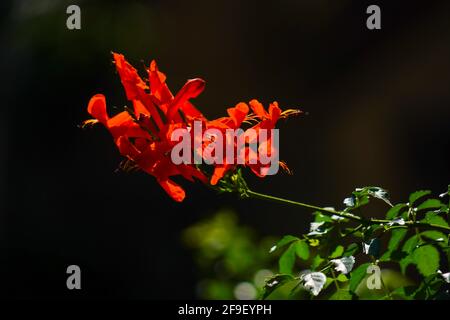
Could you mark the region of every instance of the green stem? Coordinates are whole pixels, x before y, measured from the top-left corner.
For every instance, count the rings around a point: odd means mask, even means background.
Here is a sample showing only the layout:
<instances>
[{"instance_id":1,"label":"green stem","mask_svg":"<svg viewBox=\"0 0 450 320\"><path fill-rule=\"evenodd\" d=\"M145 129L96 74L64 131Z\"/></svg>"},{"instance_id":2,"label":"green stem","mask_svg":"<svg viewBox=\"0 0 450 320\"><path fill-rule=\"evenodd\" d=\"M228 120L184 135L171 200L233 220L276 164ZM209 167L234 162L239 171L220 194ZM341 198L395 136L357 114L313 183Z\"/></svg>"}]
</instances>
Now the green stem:
<instances>
[{"instance_id":1,"label":"green stem","mask_svg":"<svg viewBox=\"0 0 450 320\"><path fill-rule=\"evenodd\" d=\"M342 217L361 222L371 225L372 224L377 224L388 223L392 220L378 219L367 219L363 217L357 216L347 212L332 210L334 209L325 208L300 202L277 197L248 190L246 190L246 194L251 198L259 199L284 204L292 205L307 208L314 210L336 215ZM406 221L404 227L408 228L409 227L431 229L439 230L448 233L450 232L450 227L432 224L413 221Z\"/></svg>"},{"instance_id":2,"label":"green stem","mask_svg":"<svg viewBox=\"0 0 450 320\"><path fill-rule=\"evenodd\" d=\"M283 204L290 204L295 206L299 206L319 211L337 215L343 217L358 221L362 221L364 219L360 217L349 213L348 213L327 208L320 207L312 205L291 200L281 198L273 196L255 192L247 189L247 195L252 198L266 200L275 202Z\"/></svg>"},{"instance_id":3,"label":"green stem","mask_svg":"<svg viewBox=\"0 0 450 320\"><path fill-rule=\"evenodd\" d=\"M335 284L336 290L337 291L341 290L340 289L337 278L336 277L335 273L333 269L331 269L331 272L334 284Z\"/></svg>"}]
</instances>

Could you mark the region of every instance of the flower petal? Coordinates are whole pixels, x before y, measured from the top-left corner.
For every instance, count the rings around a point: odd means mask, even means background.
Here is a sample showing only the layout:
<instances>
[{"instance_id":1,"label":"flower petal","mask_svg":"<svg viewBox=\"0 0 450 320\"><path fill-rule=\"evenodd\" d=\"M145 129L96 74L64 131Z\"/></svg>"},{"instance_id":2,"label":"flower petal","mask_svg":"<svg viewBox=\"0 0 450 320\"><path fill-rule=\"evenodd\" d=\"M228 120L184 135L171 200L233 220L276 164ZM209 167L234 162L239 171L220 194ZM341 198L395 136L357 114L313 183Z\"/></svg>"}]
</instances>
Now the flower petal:
<instances>
[{"instance_id":1,"label":"flower petal","mask_svg":"<svg viewBox=\"0 0 450 320\"><path fill-rule=\"evenodd\" d=\"M255 114L262 120L266 118L267 118L268 115L263 106L258 100L254 99L249 102L250 106L250 107Z\"/></svg>"},{"instance_id":2,"label":"flower petal","mask_svg":"<svg viewBox=\"0 0 450 320\"><path fill-rule=\"evenodd\" d=\"M233 167L230 165L224 164L222 165L216 165L214 172L211 178L210 183L212 185L216 185L221 178Z\"/></svg>"},{"instance_id":3,"label":"flower petal","mask_svg":"<svg viewBox=\"0 0 450 320\"><path fill-rule=\"evenodd\" d=\"M135 160L139 157L140 153L138 149L124 136L122 136L117 139L117 146L119 150L122 155L129 158L133 160Z\"/></svg>"},{"instance_id":4,"label":"flower petal","mask_svg":"<svg viewBox=\"0 0 450 320\"><path fill-rule=\"evenodd\" d=\"M185 193L183 189L177 184L171 180L169 179L158 179L158 182L171 198L178 202L182 202L183 201L185 197Z\"/></svg>"},{"instance_id":5,"label":"flower petal","mask_svg":"<svg viewBox=\"0 0 450 320\"><path fill-rule=\"evenodd\" d=\"M186 83L182 88L177 94L171 104L168 111L167 117L169 121L174 118L180 108L184 106L184 105L189 99L197 97L205 88L205 81L201 79L197 78L193 79L187 81ZM188 113L194 111L199 114L201 113L195 109L189 108L189 110L182 110L186 113L186 116L192 117L193 115Z\"/></svg>"},{"instance_id":6,"label":"flower petal","mask_svg":"<svg viewBox=\"0 0 450 320\"><path fill-rule=\"evenodd\" d=\"M240 102L233 108L228 108L227 111L229 115L232 119L234 123L235 128L239 127L246 117L249 111L249 107L246 103Z\"/></svg>"},{"instance_id":7,"label":"flower petal","mask_svg":"<svg viewBox=\"0 0 450 320\"><path fill-rule=\"evenodd\" d=\"M146 93L145 91L148 87L138 74L136 69L127 62L122 54L113 53L113 56L115 63L117 71L120 77L126 93L127 99L131 101L139 98Z\"/></svg>"},{"instance_id":8,"label":"flower petal","mask_svg":"<svg viewBox=\"0 0 450 320\"><path fill-rule=\"evenodd\" d=\"M109 118L106 109L106 100L104 95L100 94L96 94L90 99L87 110L89 114L103 124L106 125L107 122Z\"/></svg>"},{"instance_id":9,"label":"flower petal","mask_svg":"<svg viewBox=\"0 0 450 320\"><path fill-rule=\"evenodd\" d=\"M279 107L277 102L275 101L269 105L269 111L270 117L273 123L274 126L276 122L277 122L281 114L281 110Z\"/></svg>"},{"instance_id":10,"label":"flower petal","mask_svg":"<svg viewBox=\"0 0 450 320\"><path fill-rule=\"evenodd\" d=\"M149 78L151 94L157 99L160 104L164 104L168 103L173 100L173 96L171 92L165 82L166 81L166 77L163 73L159 71L155 59L150 63L149 74Z\"/></svg>"}]
</instances>

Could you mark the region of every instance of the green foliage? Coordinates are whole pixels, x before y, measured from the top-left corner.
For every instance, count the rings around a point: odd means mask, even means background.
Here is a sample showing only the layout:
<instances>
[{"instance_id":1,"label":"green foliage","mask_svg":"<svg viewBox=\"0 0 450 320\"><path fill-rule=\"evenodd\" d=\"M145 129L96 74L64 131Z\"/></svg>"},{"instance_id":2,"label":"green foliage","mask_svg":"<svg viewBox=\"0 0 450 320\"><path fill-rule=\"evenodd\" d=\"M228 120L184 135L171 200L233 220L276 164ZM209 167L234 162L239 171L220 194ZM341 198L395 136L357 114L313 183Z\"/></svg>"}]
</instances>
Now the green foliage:
<instances>
[{"instance_id":1,"label":"green foliage","mask_svg":"<svg viewBox=\"0 0 450 320\"><path fill-rule=\"evenodd\" d=\"M434 274L437 272L439 265L439 253L436 248L432 245L423 245L416 249L413 253L413 260L421 274L426 277Z\"/></svg>"},{"instance_id":2,"label":"green foliage","mask_svg":"<svg viewBox=\"0 0 450 320\"><path fill-rule=\"evenodd\" d=\"M268 298L277 288L290 284L294 292L302 292L311 298L339 300L356 299L434 299L449 298L448 293L449 285L442 273L448 272L450 260L449 251L449 206L434 198L426 198L432 193L427 190L414 192L409 196L408 203L392 204L385 189L374 187L357 188L350 196L344 200L345 208L341 211L328 208L320 208L299 203L299 206L316 208L309 233L297 236L286 236L273 246L271 252L279 251L279 273L267 282L262 298ZM387 204L384 219L366 217L361 209L368 205L371 199L381 200ZM396 268L403 273L399 273L386 268ZM441 197L449 196L447 191ZM300 265L299 260L304 260Z\"/></svg>"},{"instance_id":3,"label":"green foliage","mask_svg":"<svg viewBox=\"0 0 450 320\"><path fill-rule=\"evenodd\" d=\"M288 248L282 255L279 260L279 269L280 273L284 274L288 274L290 275L292 273L296 257L296 249L294 243L292 243Z\"/></svg>"},{"instance_id":4,"label":"green foliage","mask_svg":"<svg viewBox=\"0 0 450 320\"><path fill-rule=\"evenodd\" d=\"M295 248L297 256L301 259L306 260L308 260L310 254L309 252L309 248L308 244L304 241L297 241L295 244Z\"/></svg>"},{"instance_id":5,"label":"green foliage","mask_svg":"<svg viewBox=\"0 0 450 320\"><path fill-rule=\"evenodd\" d=\"M226 211L221 212L211 219L200 222L186 230L183 237L186 244L195 250L198 265L203 277L199 284L199 294L201 298L217 299L242 298L236 290L244 282L246 290L253 288L244 298L278 299L329 299L333 300L366 299L450 299L449 288L450 249L449 244L449 190L440 195L440 200L430 197L431 191L416 191L400 203L391 203L386 190L376 187L357 188L344 202L344 209L322 208L249 191L240 175L234 182L242 197L252 197L309 208L313 211L310 229L302 234L285 236L278 239L270 237L258 240L250 229L238 225L236 215ZM384 211L377 205L377 217L369 217L364 209L373 201L379 201Z\"/></svg>"},{"instance_id":6,"label":"green foliage","mask_svg":"<svg viewBox=\"0 0 450 320\"><path fill-rule=\"evenodd\" d=\"M365 263L358 266L352 273L351 271L349 286L349 290L353 293L355 293L358 287L362 280L366 277L367 273L367 269L370 264L371 263Z\"/></svg>"},{"instance_id":7,"label":"green foliage","mask_svg":"<svg viewBox=\"0 0 450 320\"><path fill-rule=\"evenodd\" d=\"M386 215L386 219L393 219L397 217L403 209L408 207L407 205L403 203L398 203L400 204L397 204L388 210L388 211Z\"/></svg>"},{"instance_id":8,"label":"green foliage","mask_svg":"<svg viewBox=\"0 0 450 320\"><path fill-rule=\"evenodd\" d=\"M264 286L262 291L261 296L262 299L266 299L274 290L286 284L287 283L294 281L294 277L289 275L281 274L274 276L267 280L265 285Z\"/></svg>"},{"instance_id":9,"label":"green foliage","mask_svg":"<svg viewBox=\"0 0 450 320\"><path fill-rule=\"evenodd\" d=\"M421 190L413 193L409 196L409 205L412 206L413 206L416 201L421 198L432 193L431 192L430 190Z\"/></svg>"}]
</instances>

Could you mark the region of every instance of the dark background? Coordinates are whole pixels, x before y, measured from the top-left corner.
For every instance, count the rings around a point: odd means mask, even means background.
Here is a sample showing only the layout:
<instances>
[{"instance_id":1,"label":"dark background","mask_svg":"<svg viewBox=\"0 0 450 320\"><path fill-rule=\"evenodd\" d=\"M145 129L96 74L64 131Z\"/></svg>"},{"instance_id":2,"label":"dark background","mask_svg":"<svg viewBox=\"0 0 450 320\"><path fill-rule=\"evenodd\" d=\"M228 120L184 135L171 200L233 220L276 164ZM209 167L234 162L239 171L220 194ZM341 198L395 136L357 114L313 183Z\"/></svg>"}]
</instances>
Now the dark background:
<instances>
[{"instance_id":1,"label":"dark background","mask_svg":"<svg viewBox=\"0 0 450 320\"><path fill-rule=\"evenodd\" d=\"M86 107L91 95L105 93L109 106L122 107L127 101L111 60L110 51L122 52L140 70L154 58L167 76L170 88L175 92L190 78L200 77L208 81L205 92L192 102L210 118L224 116L226 107L255 98L265 103L277 100L283 108L298 107L310 114L281 124L281 157L294 170L294 175L279 174L260 181L248 174L250 186L256 190L315 204L341 206L343 200L356 186L377 185L390 189L393 201L405 201L409 192L423 188L443 193L450 181L450 90L450 1L352 1L348 0L222 1L77 1L24 0L1 2L0 61L1 71L0 144L0 200L1 296L14 298L194 298L197 276L190 252L181 245L180 232L189 225L225 206L236 208L242 222L256 229L259 234L279 234L304 232L310 219L307 211L250 200L242 201L231 195L218 195L199 184L185 183L188 198L181 204L173 202L149 175L114 173L121 159L105 129L80 130L77 126L88 117ZM66 266L76 264L82 268L82 291L66 290ZM69 31L66 27L66 6L78 3L82 13L82 30ZM378 4L382 11L382 30L370 31L365 27L368 4Z\"/></svg>"}]
</instances>

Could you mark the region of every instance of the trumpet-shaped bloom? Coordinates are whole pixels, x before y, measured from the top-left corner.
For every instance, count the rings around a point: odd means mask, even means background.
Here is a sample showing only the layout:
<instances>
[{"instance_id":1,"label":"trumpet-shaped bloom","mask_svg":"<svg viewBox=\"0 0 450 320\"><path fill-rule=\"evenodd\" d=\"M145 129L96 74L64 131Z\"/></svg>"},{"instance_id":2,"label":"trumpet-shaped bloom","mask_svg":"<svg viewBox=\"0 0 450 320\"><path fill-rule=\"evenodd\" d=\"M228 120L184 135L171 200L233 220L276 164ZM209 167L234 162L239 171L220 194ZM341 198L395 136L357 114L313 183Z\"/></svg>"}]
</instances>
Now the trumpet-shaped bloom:
<instances>
[{"instance_id":1,"label":"trumpet-shaped bloom","mask_svg":"<svg viewBox=\"0 0 450 320\"><path fill-rule=\"evenodd\" d=\"M88 113L95 119L87 120L84 124L102 123L109 131L121 155L141 170L153 176L165 191L176 201L181 201L186 197L182 187L173 181L171 177L180 176L190 181L198 180L214 185L228 173L234 171L237 165L247 166L260 177L266 176L271 165L263 161L262 155L278 155L278 151L273 146L273 135L263 136L266 130L273 129L279 119L300 112L296 110L281 111L276 102L272 103L267 110L255 99L248 104L240 102L234 107L227 109L228 116L209 121L190 101L202 93L205 87L205 81L198 78L188 80L176 95L172 94L166 82L166 75L159 70L156 61L152 60L147 70L148 80L141 77L136 69L128 62L122 54L113 53L113 58L117 72L124 88L127 99L131 102L132 108L125 107L125 110L113 116L108 115L105 95L95 94L88 103ZM237 148L238 142L235 138L228 140L227 133L231 130L238 130L246 135L251 129L254 135L248 135L241 149L236 151L232 157L225 157L213 165L213 173L209 176L195 163L174 163L170 156L177 142L172 140L173 131L181 128L189 132L197 122L201 122L201 130L215 129L222 134L222 146L230 143ZM212 147L219 142L213 136L205 140L197 141L198 137L192 137L194 147L192 153L218 158L220 154ZM262 138L256 151L251 148L251 143ZM240 128L244 124L254 124L245 131ZM237 161L239 157L244 158L241 162Z\"/></svg>"}]
</instances>

